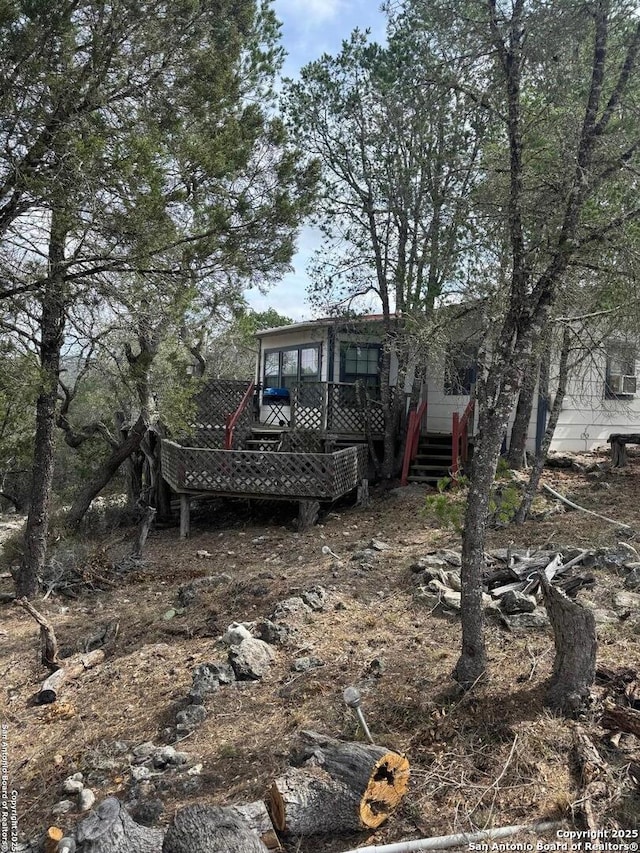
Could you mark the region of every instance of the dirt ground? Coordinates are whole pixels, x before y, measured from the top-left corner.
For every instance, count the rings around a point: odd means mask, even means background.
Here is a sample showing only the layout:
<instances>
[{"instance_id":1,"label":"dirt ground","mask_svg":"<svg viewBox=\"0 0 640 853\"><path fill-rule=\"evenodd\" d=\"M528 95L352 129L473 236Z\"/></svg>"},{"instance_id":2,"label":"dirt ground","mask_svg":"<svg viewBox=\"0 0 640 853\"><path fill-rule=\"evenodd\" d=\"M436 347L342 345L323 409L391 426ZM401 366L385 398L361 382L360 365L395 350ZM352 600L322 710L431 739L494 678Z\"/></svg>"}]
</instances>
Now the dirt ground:
<instances>
[{"instance_id":1,"label":"dirt ground","mask_svg":"<svg viewBox=\"0 0 640 853\"><path fill-rule=\"evenodd\" d=\"M7 728L9 787L17 790L20 837L34 838L51 823L70 829L80 817L74 810L54 819L50 808L63 798L62 781L79 770L99 801L112 793L126 801L162 800L161 824L169 823L176 809L190 802L226 804L260 800L287 762L289 743L299 729L312 729L341 738L360 739L356 721L341 699L345 686L358 686L369 727L377 742L407 754L412 768L409 794L387 824L371 835L289 840L286 850L302 853L342 851L352 847L547 820L578 820L580 788L571 751L573 723L551 715L543 706L544 689L555 651L550 628L510 632L496 620L487 622L491 682L461 696L450 677L459 652L460 626L457 615L436 615L413 600L412 561L435 548L460 546L458 533L440 527L424 511L426 490L411 487L375 497L367 508L337 505L309 532L295 533L293 510L282 506L211 505L193 516L191 539L181 543L176 527L151 531L143 562L120 577L109 573L110 561L129 546L128 533L118 530L85 542L84 577L94 588L73 601L53 593L34 603L52 622L61 646L77 650L98 626L117 618L120 628L114 656L65 688L60 702L43 707L32 701L46 673L38 658L38 626L24 611L9 604L0 606L1 717ZM611 548L623 540L640 551L640 458L634 457L627 469L588 474L548 469L545 481L584 506L631 526L627 530L547 501L542 519L490 531L489 546ZM219 639L230 623L269 617L278 602L321 584L329 593L324 610L290 617L294 640L275 648L275 660L264 679L223 686L205 702L209 714L201 726L176 744L175 714L186 705L194 667L226 657ZM634 735L623 735L617 749L605 740L596 705L582 722L610 764L612 775L597 809L608 827L640 828L640 791L615 801L631 757L640 762L640 744ZM599 626L598 664L640 669L639 614ZM147 741L174 745L190 755L185 767L154 772L148 782L132 782L130 748ZM624 585L620 569L595 568L596 585L577 598L610 609L612 595ZM198 576L228 575L182 611L176 597L179 587ZM374 538L389 545L369 567L353 557ZM300 656L317 657L323 664L300 673L291 668ZM531 839L521 833L510 840L525 843ZM11 581L4 578L0 591L11 591Z\"/></svg>"}]
</instances>

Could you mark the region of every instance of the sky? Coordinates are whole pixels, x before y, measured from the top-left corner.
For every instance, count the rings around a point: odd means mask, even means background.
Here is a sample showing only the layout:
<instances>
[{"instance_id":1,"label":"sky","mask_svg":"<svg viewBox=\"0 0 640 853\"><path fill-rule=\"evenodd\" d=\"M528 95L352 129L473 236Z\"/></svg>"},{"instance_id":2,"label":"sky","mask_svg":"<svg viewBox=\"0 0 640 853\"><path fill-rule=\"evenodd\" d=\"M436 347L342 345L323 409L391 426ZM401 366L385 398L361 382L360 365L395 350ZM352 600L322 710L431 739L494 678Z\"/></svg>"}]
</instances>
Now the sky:
<instances>
[{"instance_id":1,"label":"sky","mask_svg":"<svg viewBox=\"0 0 640 853\"><path fill-rule=\"evenodd\" d=\"M385 17L380 10L380 0L274 0L273 7L282 25L282 35L283 45L288 54L283 71L285 77L297 78L300 68L319 57L324 53L335 54L340 50L341 44L355 28L370 29L373 40L383 41L385 31ZM247 293L248 303L257 311L271 307L294 320L307 319L312 313L305 294L309 280L306 270L314 250L319 247L319 236L313 229L306 227L301 230L298 240L298 251L292 261L293 270L265 295L252 291Z\"/></svg>"}]
</instances>

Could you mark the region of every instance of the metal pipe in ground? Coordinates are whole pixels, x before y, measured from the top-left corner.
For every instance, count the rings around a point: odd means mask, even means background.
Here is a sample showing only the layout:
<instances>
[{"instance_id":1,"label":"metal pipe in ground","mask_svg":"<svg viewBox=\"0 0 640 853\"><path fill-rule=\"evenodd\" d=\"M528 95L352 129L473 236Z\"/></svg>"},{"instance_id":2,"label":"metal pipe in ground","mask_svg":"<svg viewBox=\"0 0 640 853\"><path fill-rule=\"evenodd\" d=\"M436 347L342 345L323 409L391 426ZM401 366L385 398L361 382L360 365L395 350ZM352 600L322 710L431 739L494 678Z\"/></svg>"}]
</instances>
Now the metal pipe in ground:
<instances>
[{"instance_id":1,"label":"metal pipe in ground","mask_svg":"<svg viewBox=\"0 0 640 853\"><path fill-rule=\"evenodd\" d=\"M420 840L399 842L387 845L362 847L349 850L343 853L421 853L421 851L440 850L508 837L520 833L538 834L551 831L556 831L565 825L561 822L547 822L528 825L516 825L486 830L473 833L463 833Z\"/></svg>"}]
</instances>

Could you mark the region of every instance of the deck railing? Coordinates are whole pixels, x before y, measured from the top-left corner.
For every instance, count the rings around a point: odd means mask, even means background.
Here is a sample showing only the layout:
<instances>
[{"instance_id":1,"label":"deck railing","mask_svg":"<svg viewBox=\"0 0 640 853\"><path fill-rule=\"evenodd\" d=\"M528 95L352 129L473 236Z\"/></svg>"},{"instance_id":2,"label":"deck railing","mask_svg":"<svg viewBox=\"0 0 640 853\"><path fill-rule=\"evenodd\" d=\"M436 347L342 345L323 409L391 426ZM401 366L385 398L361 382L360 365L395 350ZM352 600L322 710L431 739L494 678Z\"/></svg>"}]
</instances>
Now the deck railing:
<instances>
[{"instance_id":1,"label":"deck railing","mask_svg":"<svg viewBox=\"0 0 640 853\"><path fill-rule=\"evenodd\" d=\"M353 446L331 453L296 453L259 451L217 450L181 446L169 440L162 440L162 474L174 491L181 493L213 493L276 498L334 500L357 486L366 475L366 448Z\"/></svg>"},{"instance_id":2,"label":"deck railing","mask_svg":"<svg viewBox=\"0 0 640 853\"><path fill-rule=\"evenodd\" d=\"M415 459L417 454L421 429L423 422L426 417L427 407L427 401L423 401L418 405L417 409L412 409L409 413L407 427L407 431L405 449L401 479L401 485L404 486L408 485L408 478L411 464Z\"/></svg>"},{"instance_id":3,"label":"deck railing","mask_svg":"<svg viewBox=\"0 0 640 853\"><path fill-rule=\"evenodd\" d=\"M464 466L468 459L470 421L472 425L475 403L475 399L472 398L461 416L456 412L452 416L452 460L451 473L454 480L457 478L461 465Z\"/></svg>"},{"instance_id":4,"label":"deck railing","mask_svg":"<svg viewBox=\"0 0 640 853\"><path fill-rule=\"evenodd\" d=\"M360 394L357 384L345 383L309 382L294 386L291 390L291 429L310 430L331 433L361 435L367 433L367 419L370 432L380 434L384 432L384 414L379 401L366 396L363 388Z\"/></svg>"},{"instance_id":5,"label":"deck railing","mask_svg":"<svg viewBox=\"0 0 640 853\"><path fill-rule=\"evenodd\" d=\"M234 440L236 427L244 421L245 431L249 431L252 419L251 406L253 399L255 389L255 385L252 381L249 385L235 412L228 416L226 420L225 428L224 449L229 450L234 449Z\"/></svg>"}]
</instances>

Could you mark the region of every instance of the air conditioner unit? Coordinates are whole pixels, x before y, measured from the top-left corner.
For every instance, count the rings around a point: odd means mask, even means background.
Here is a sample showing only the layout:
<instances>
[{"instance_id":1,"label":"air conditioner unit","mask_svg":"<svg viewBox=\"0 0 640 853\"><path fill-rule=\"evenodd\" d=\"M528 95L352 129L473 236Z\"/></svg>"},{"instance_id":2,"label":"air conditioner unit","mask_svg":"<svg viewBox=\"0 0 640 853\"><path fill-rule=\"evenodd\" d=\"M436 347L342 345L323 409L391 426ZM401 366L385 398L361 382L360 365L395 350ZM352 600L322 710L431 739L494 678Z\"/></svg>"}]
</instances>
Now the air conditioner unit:
<instances>
[{"instance_id":1,"label":"air conditioner unit","mask_svg":"<svg viewBox=\"0 0 640 853\"><path fill-rule=\"evenodd\" d=\"M623 375L622 378L622 390L624 394L635 394L637 385L636 378L634 375Z\"/></svg>"}]
</instances>

